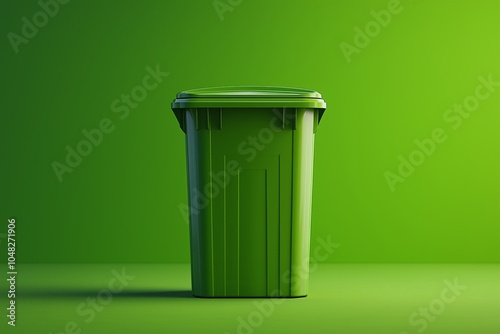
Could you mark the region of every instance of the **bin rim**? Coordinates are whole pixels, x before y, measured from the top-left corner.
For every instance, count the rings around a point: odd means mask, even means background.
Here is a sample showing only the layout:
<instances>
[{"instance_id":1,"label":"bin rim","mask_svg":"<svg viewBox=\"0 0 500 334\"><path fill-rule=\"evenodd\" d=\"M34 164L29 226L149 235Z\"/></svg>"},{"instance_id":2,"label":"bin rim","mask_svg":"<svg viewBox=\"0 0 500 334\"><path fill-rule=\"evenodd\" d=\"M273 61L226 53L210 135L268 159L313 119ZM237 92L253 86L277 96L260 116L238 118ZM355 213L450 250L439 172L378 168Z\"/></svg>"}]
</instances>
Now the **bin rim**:
<instances>
[{"instance_id":1,"label":"bin rim","mask_svg":"<svg viewBox=\"0 0 500 334\"><path fill-rule=\"evenodd\" d=\"M319 111L318 122L320 121L326 108L326 104L319 92L312 90L300 88L277 86L222 86L220 87L213 87L193 89L179 92L171 105L171 107L182 129L184 110L202 108L215 108L222 109L229 108L233 109L264 108L270 108L287 109L291 108L314 109Z\"/></svg>"},{"instance_id":2,"label":"bin rim","mask_svg":"<svg viewBox=\"0 0 500 334\"><path fill-rule=\"evenodd\" d=\"M326 105L320 93L316 91L307 89L299 88L276 86L223 86L221 87L213 87L193 89L179 92L176 98L172 103L172 109L205 108L267 108L271 107L292 108L305 108L326 109Z\"/></svg>"}]
</instances>

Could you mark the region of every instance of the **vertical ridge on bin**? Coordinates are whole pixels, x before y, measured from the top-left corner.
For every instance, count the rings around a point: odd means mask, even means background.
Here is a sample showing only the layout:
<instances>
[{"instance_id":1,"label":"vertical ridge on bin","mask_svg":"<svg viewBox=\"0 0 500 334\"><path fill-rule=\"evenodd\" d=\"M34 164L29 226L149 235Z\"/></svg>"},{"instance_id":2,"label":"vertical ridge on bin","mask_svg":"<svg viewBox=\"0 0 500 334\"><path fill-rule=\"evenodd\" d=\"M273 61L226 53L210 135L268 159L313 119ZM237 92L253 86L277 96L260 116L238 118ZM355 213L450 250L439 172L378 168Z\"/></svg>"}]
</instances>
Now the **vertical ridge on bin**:
<instances>
[{"instance_id":1,"label":"vertical ridge on bin","mask_svg":"<svg viewBox=\"0 0 500 334\"><path fill-rule=\"evenodd\" d=\"M281 192L281 154L278 154L278 233L279 231L278 238L278 296L282 295L281 294L281 251L282 253L281 246Z\"/></svg>"},{"instance_id":2,"label":"vertical ridge on bin","mask_svg":"<svg viewBox=\"0 0 500 334\"><path fill-rule=\"evenodd\" d=\"M291 207L290 246L290 262L291 278L292 282L289 293L292 295L294 291L295 279L294 280L297 260L294 254L297 246L293 238L297 238L296 233L297 232L296 228L300 221L300 216L295 212L300 212L300 203L295 203L295 198L300 195L297 190L300 185L299 179L301 170L300 165L301 153L300 149L301 141L300 134L301 136L301 129L296 129L294 126L292 134L292 170L291 193ZM295 108L295 114L297 117L297 111ZM296 122L296 116L294 122Z\"/></svg>"},{"instance_id":3,"label":"vertical ridge on bin","mask_svg":"<svg viewBox=\"0 0 500 334\"><path fill-rule=\"evenodd\" d=\"M209 167L208 182L210 185L210 197L209 201L210 205L210 249L211 271L211 275L212 279L211 286L211 295L215 297L215 264L214 241L214 223L213 214L214 216L213 207L213 188L212 184L211 175L213 175L213 163L212 140L212 132L210 126L209 108L206 108L206 113L202 113L203 120L202 124L206 122L206 129L208 132L208 153Z\"/></svg>"},{"instance_id":4,"label":"vertical ridge on bin","mask_svg":"<svg viewBox=\"0 0 500 334\"><path fill-rule=\"evenodd\" d=\"M298 112L297 108L295 108L294 117L293 130L296 130L297 128L297 120Z\"/></svg>"},{"instance_id":5,"label":"vertical ridge on bin","mask_svg":"<svg viewBox=\"0 0 500 334\"><path fill-rule=\"evenodd\" d=\"M265 246L266 246L265 256L266 266L266 294L270 293L269 292L269 285L270 287L269 281L270 277L269 272L270 261L269 260L269 248L270 250L269 243L270 242L269 238L270 232L269 234L268 204L268 169L264 169L264 186L265 192L264 196L265 206L265 220L266 242Z\"/></svg>"},{"instance_id":6,"label":"vertical ridge on bin","mask_svg":"<svg viewBox=\"0 0 500 334\"><path fill-rule=\"evenodd\" d=\"M223 194L223 229L224 235L223 237L224 243L223 247L224 251L224 296L227 296L227 210L226 205L227 207L226 198L226 190L227 182L226 178L227 172L226 155L223 156L224 169L224 173Z\"/></svg>"},{"instance_id":7,"label":"vertical ridge on bin","mask_svg":"<svg viewBox=\"0 0 500 334\"><path fill-rule=\"evenodd\" d=\"M222 130L222 122L223 112L221 107L219 110L219 129Z\"/></svg>"},{"instance_id":8,"label":"vertical ridge on bin","mask_svg":"<svg viewBox=\"0 0 500 334\"><path fill-rule=\"evenodd\" d=\"M290 284L288 287L287 296L290 296L292 292L293 278L293 256L292 252L293 248L293 229L294 217L293 213L294 183L294 173L296 172L293 167L294 163L294 159L296 159L294 152L295 152L295 141L294 130L292 133L291 147L292 145L291 155L292 169L291 173L290 190L291 188L290 195L290 223L289 227L290 231L290 249L289 247L290 257L289 267L290 275ZM295 128L292 129L295 130Z\"/></svg>"},{"instance_id":9,"label":"vertical ridge on bin","mask_svg":"<svg viewBox=\"0 0 500 334\"><path fill-rule=\"evenodd\" d=\"M284 297L289 296L290 282L289 276L291 272L290 263L291 265L291 251L290 247L291 237L291 199L290 194L291 190L292 170L291 166L292 164L292 140L291 131L287 130L282 134L287 137L287 140L290 146L288 150L281 151L279 161L279 225L280 223L279 235L279 296Z\"/></svg>"},{"instance_id":10,"label":"vertical ridge on bin","mask_svg":"<svg viewBox=\"0 0 500 334\"><path fill-rule=\"evenodd\" d=\"M224 202L223 210L225 210L225 237L221 238L221 245L225 242L225 254L224 252L226 266L225 269L221 270L222 274L226 276L225 287L225 292L228 297L238 297L238 190L237 169L231 170L232 163L236 160L228 153L225 157L225 166L220 170L226 170L225 179L226 184L220 195ZM224 178L221 176L221 184ZM224 221L224 215L220 218ZM224 160L223 155L220 160Z\"/></svg>"},{"instance_id":11,"label":"vertical ridge on bin","mask_svg":"<svg viewBox=\"0 0 500 334\"><path fill-rule=\"evenodd\" d=\"M200 231L199 229L200 215L193 215L195 205L196 207L192 189L199 187L198 164L195 153L197 150L198 134L195 130L195 119L193 110L191 109L185 112L186 132L187 161L188 175L188 204L189 220L188 222L190 231L192 280L193 293L201 295L205 292L204 291L201 280L199 278L202 274L203 270L201 260L202 257L200 244L201 240Z\"/></svg>"},{"instance_id":12,"label":"vertical ridge on bin","mask_svg":"<svg viewBox=\"0 0 500 334\"><path fill-rule=\"evenodd\" d=\"M280 217L279 208L279 179L280 175L279 170L279 152L275 152L269 157L270 161L267 165L265 177L266 179L266 217L267 221L266 232L267 238L266 242L267 250L266 258L267 262L267 283L266 296L276 296L276 292L279 291L280 263L280 253L279 249L280 231L280 225L279 221ZM276 134L280 136L283 134Z\"/></svg>"},{"instance_id":13,"label":"vertical ridge on bin","mask_svg":"<svg viewBox=\"0 0 500 334\"><path fill-rule=\"evenodd\" d=\"M211 130L210 117L210 110L209 108L205 108L207 109L206 112L206 120L207 130Z\"/></svg>"},{"instance_id":14,"label":"vertical ridge on bin","mask_svg":"<svg viewBox=\"0 0 500 334\"><path fill-rule=\"evenodd\" d=\"M215 296L223 296L225 292L225 268L226 264L225 245L226 244L225 237L226 232L225 219L226 219L224 191L228 191L223 187L224 177L230 178L224 174L225 168L224 164L226 152L221 152L217 149L221 144L221 134L218 128L218 110L210 110L210 130L203 130L206 134L206 142L209 143L208 133L210 133L211 143L211 171L207 169L206 173L212 173L205 176L206 180L202 182L203 187L199 190L204 193L208 191L210 192L205 194L205 201L211 201L212 205L212 223L213 227L212 231L213 237L213 266L214 270L213 274L214 280L213 284ZM210 225L210 217L207 218L206 225ZM207 214L209 214L210 207L207 206ZM207 165L210 157L207 154Z\"/></svg>"},{"instance_id":15,"label":"vertical ridge on bin","mask_svg":"<svg viewBox=\"0 0 500 334\"><path fill-rule=\"evenodd\" d=\"M240 169L238 169L237 180L237 293L239 297L240 291L239 293L240 285L240 233Z\"/></svg>"},{"instance_id":16,"label":"vertical ridge on bin","mask_svg":"<svg viewBox=\"0 0 500 334\"><path fill-rule=\"evenodd\" d=\"M213 208L213 187L210 187L210 226L210 231L211 235L210 236L211 258L211 265L212 287L212 295L215 295L215 285L214 262L214 239ZM209 182L211 182L210 177L213 173L212 158L212 131L208 128L209 148ZM209 118L207 110L207 124Z\"/></svg>"}]
</instances>

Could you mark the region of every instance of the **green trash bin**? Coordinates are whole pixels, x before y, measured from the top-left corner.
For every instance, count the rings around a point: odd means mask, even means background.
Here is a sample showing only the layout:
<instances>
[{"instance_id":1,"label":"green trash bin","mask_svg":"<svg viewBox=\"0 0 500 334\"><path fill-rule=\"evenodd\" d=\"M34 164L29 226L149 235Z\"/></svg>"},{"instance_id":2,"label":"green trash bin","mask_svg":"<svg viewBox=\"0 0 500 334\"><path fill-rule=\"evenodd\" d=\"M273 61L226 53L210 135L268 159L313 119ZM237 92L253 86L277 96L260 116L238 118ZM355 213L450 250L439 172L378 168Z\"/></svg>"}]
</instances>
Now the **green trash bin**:
<instances>
[{"instance_id":1,"label":"green trash bin","mask_svg":"<svg viewBox=\"0 0 500 334\"><path fill-rule=\"evenodd\" d=\"M242 86L196 89L180 92L171 106L186 137L187 167L189 200L191 271L193 295L201 297L299 297L307 295L310 239L314 138L317 127L326 108L326 104L318 92L304 89L277 87Z\"/></svg>"}]
</instances>

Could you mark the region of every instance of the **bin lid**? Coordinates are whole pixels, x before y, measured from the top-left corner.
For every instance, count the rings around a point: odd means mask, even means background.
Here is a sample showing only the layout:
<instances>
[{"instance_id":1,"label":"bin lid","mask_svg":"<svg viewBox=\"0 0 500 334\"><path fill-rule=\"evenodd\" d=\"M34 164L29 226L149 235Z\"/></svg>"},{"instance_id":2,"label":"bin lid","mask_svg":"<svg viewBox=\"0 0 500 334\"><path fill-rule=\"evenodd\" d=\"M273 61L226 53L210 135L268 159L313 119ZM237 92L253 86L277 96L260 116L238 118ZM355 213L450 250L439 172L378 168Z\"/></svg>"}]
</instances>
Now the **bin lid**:
<instances>
[{"instance_id":1,"label":"bin lid","mask_svg":"<svg viewBox=\"0 0 500 334\"><path fill-rule=\"evenodd\" d=\"M263 86L228 86L224 87L218 87L195 89L183 91L177 94L177 98L172 102L172 109L205 108L271 108L275 107L280 108L311 108L325 110L326 105L320 93L312 90L297 88L285 87Z\"/></svg>"}]
</instances>

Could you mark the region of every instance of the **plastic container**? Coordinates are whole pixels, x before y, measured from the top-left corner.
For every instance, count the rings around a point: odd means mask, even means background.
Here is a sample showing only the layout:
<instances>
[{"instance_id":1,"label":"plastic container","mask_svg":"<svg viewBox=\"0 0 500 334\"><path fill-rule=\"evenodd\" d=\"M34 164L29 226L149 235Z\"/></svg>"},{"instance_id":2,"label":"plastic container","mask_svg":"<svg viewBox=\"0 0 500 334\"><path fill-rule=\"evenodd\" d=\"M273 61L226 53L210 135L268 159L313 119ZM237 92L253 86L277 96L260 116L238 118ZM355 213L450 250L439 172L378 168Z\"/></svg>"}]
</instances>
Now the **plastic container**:
<instances>
[{"instance_id":1,"label":"plastic container","mask_svg":"<svg viewBox=\"0 0 500 334\"><path fill-rule=\"evenodd\" d=\"M193 295L201 297L298 297L307 296L310 239L314 138L317 127L326 108L326 104L318 92L298 88L245 86L197 89L180 92L172 104L172 108L186 137L190 227L190 243Z\"/></svg>"}]
</instances>

